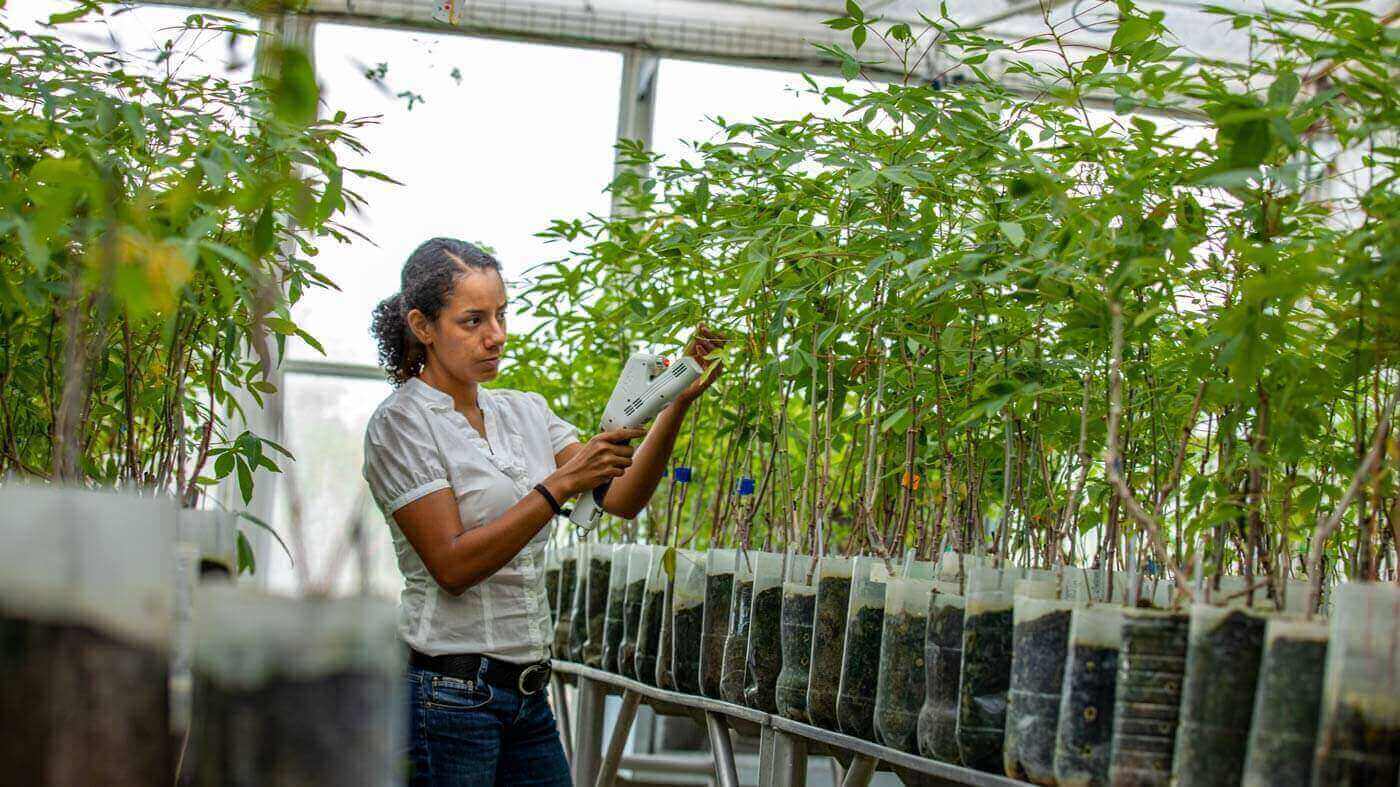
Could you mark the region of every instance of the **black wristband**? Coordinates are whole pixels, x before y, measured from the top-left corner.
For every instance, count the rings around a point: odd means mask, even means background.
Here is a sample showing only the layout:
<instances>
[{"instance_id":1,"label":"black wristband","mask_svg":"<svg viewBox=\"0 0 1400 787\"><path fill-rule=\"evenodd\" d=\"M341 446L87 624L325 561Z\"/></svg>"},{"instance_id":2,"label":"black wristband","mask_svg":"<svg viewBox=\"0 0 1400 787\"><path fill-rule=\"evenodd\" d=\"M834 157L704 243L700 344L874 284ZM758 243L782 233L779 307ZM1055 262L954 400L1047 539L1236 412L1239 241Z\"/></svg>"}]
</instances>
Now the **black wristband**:
<instances>
[{"instance_id":1,"label":"black wristband","mask_svg":"<svg viewBox=\"0 0 1400 787\"><path fill-rule=\"evenodd\" d=\"M566 513L557 500L547 488L542 483L534 485L534 490L539 492L546 501L553 511L555 515L562 515Z\"/></svg>"}]
</instances>

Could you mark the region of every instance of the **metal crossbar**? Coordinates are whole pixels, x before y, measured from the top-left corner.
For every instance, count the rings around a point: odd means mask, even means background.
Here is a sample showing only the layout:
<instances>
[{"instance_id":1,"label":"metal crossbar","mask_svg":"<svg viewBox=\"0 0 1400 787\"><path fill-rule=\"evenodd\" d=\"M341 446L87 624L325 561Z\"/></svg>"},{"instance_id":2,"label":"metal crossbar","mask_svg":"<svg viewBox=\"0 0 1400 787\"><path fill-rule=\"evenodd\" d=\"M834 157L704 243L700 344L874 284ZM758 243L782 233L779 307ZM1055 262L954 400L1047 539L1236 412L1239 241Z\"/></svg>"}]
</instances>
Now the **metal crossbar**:
<instances>
[{"instance_id":1,"label":"metal crossbar","mask_svg":"<svg viewBox=\"0 0 1400 787\"><path fill-rule=\"evenodd\" d=\"M739 785L731 736L745 727L759 730L759 787L801 787L805 785L808 753L829 753L847 763L843 784L864 787L878 768L890 769L929 785L955 784L982 787L1023 787L1025 782L917 756L868 741L723 701L665 690L581 664L555 661L555 672L576 678L579 699L574 710L573 771L575 784L603 787L613 786L622 763L635 763L639 758L625 757L623 751L639 705L644 702L667 713L686 712L705 722L718 783L723 787ZM622 694L623 705L609 740L603 741L603 698L607 693Z\"/></svg>"}]
</instances>

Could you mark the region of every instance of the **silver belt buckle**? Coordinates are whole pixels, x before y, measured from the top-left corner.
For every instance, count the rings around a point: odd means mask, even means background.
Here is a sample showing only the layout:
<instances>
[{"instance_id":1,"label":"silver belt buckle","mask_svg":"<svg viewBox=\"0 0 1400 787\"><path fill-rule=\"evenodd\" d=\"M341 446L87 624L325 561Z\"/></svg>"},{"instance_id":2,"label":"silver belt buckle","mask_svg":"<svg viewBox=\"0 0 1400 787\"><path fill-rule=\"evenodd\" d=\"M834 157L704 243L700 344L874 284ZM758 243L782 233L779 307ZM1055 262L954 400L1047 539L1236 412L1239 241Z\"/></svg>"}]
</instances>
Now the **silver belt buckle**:
<instances>
[{"instance_id":1,"label":"silver belt buckle","mask_svg":"<svg viewBox=\"0 0 1400 787\"><path fill-rule=\"evenodd\" d=\"M548 662L533 664L522 670L518 677L518 690L523 695L532 695L544 690L548 684L548 680L551 670ZM533 682L532 678L539 674L541 681L538 686L532 689L529 684Z\"/></svg>"}]
</instances>

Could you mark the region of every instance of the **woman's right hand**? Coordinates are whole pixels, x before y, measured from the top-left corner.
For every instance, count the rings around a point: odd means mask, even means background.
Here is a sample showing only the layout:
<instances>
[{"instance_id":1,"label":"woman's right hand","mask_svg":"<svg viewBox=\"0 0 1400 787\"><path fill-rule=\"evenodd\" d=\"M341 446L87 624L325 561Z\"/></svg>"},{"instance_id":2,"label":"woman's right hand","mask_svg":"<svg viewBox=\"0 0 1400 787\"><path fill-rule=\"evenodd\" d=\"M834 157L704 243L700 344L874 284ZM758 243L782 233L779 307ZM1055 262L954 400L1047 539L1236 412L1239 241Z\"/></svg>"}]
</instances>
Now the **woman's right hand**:
<instances>
[{"instance_id":1,"label":"woman's right hand","mask_svg":"<svg viewBox=\"0 0 1400 787\"><path fill-rule=\"evenodd\" d=\"M557 483L564 499L596 488L622 475L631 464L635 449L628 441L643 437L647 430L639 428L622 428L595 435L570 457L547 481Z\"/></svg>"}]
</instances>

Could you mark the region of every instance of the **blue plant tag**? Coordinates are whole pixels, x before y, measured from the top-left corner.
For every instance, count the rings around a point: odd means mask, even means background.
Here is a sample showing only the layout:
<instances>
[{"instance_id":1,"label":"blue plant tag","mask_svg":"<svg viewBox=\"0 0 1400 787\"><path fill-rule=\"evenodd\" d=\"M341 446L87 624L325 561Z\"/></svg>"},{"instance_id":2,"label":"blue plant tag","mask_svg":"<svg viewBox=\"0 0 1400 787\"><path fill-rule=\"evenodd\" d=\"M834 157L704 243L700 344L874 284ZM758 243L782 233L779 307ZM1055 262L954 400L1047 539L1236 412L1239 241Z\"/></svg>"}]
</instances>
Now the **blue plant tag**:
<instances>
[{"instance_id":1,"label":"blue plant tag","mask_svg":"<svg viewBox=\"0 0 1400 787\"><path fill-rule=\"evenodd\" d=\"M676 482L681 483L689 483L691 479L692 468L685 466L675 466L673 473L673 477Z\"/></svg>"},{"instance_id":2,"label":"blue plant tag","mask_svg":"<svg viewBox=\"0 0 1400 787\"><path fill-rule=\"evenodd\" d=\"M754 479L749 477L742 477L739 483L738 492L739 496L753 495L755 487Z\"/></svg>"}]
</instances>

